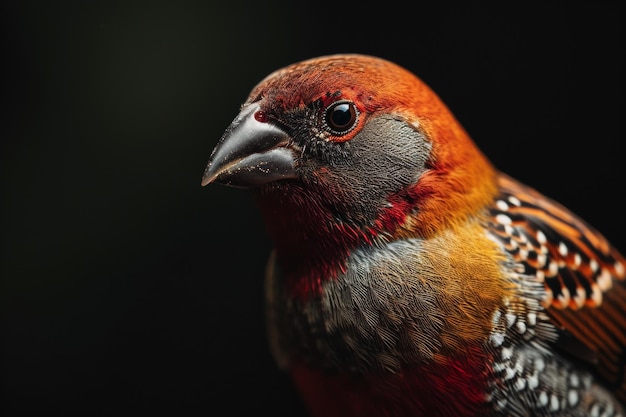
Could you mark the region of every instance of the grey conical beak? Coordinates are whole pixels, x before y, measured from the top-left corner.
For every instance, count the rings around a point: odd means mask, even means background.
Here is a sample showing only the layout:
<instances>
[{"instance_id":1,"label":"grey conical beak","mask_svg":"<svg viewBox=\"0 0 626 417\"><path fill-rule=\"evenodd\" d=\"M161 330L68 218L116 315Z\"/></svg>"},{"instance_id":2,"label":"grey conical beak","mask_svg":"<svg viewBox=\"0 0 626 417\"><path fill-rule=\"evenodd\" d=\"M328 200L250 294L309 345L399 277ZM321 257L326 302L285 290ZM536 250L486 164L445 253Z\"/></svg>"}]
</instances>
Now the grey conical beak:
<instances>
[{"instance_id":1,"label":"grey conical beak","mask_svg":"<svg viewBox=\"0 0 626 417\"><path fill-rule=\"evenodd\" d=\"M260 107L258 102L245 106L227 129L213 151L203 175L202 182L203 186L214 182L234 187L251 188L267 183L283 179L298 178L294 167L294 152L288 146L290 139L289 135L281 129L270 123L258 121L254 116Z\"/></svg>"}]
</instances>

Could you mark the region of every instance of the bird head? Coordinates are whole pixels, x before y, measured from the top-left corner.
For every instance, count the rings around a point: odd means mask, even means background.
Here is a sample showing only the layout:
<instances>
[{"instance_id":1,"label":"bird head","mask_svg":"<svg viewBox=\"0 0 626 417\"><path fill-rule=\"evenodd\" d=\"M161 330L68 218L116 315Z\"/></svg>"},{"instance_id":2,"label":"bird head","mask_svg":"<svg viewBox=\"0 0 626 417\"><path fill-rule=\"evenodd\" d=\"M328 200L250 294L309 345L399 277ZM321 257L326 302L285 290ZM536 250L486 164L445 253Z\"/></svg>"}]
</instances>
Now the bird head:
<instances>
[{"instance_id":1,"label":"bird head","mask_svg":"<svg viewBox=\"0 0 626 417\"><path fill-rule=\"evenodd\" d=\"M403 234L420 237L434 234L483 206L495 190L492 167L442 101L424 82L403 67L383 59L355 54L341 54L309 59L275 71L253 88L249 96L213 151L201 184L218 183L231 186L256 189L260 204L275 242L287 252L298 246L301 252L320 254L318 248L326 248L324 253L374 242L378 239L388 240Z\"/></svg>"}]
</instances>

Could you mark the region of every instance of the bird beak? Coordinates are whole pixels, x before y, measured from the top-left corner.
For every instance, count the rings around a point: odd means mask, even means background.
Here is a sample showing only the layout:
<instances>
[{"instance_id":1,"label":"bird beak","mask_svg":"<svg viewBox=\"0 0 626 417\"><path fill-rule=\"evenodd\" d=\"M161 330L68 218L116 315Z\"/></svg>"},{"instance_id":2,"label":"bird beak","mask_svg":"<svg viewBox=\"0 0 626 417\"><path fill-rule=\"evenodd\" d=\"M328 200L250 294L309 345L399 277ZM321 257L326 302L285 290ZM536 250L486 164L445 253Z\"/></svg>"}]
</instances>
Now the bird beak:
<instances>
[{"instance_id":1,"label":"bird beak","mask_svg":"<svg viewBox=\"0 0 626 417\"><path fill-rule=\"evenodd\" d=\"M271 182L283 179L298 178L294 166L294 157L293 150L287 147L290 139L289 135L281 129L269 123L258 121L254 116L261 106L257 103L246 105L227 129L213 151L203 175L202 184L204 186L214 182L225 185L242 188L253 188Z\"/></svg>"}]
</instances>

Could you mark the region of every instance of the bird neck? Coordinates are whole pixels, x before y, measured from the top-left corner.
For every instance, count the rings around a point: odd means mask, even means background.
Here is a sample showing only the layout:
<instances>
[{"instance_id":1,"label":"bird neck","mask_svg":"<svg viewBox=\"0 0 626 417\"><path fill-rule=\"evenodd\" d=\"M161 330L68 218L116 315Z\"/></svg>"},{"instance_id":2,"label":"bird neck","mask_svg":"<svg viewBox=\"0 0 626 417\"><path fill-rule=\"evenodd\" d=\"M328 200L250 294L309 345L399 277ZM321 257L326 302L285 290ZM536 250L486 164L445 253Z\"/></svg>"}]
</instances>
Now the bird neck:
<instances>
[{"instance_id":1,"label":"bird neck","mask_svg":"<svg viewBox=\"0 0 626 417\"><path fill-rule=\"evenodd\" d=\"M273 243L279 265L289 291L296 297L308 298L319 294L324 281L335 279L345 268L347 258L355 248L372 245L384 238L384 233L374 221L369 225L341 220L334 213L332 207L316 198L318 194L310 192L297 183L277 184L262 190L257 196L257 202L264 218L268 233Z\"/></svg>"},{"instance_id":2,"label":"bird neck","mask_svg":"<svg viewBox=\"0 0 626 417\"><path fill-rule=\"evenodd\" d=\"M420 209L410 220L408 228L424 237L430 237L441 231L458 225L490 204L497 193L497 180L498 172L491 162L475 144L469 135L448 109L445 107L439 111L439 116L421 121L421 125L427 137L437 137L438 141L433 141L432 155L430 169L422 175L413 192L418 195Z\"/></svg>"}]
</instances>

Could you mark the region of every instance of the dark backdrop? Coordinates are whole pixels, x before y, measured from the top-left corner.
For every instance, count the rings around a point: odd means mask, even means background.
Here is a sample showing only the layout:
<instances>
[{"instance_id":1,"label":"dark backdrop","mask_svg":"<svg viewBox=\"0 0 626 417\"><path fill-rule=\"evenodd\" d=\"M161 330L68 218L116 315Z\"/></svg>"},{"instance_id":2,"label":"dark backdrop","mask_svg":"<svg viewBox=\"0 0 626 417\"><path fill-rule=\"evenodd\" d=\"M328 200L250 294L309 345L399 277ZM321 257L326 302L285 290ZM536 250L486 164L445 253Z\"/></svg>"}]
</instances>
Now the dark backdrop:
<instances>
[{"instance_id":1,"label":"dark backdrop","mask_svg":"<svg viewBox=\"0 0 626 417\"><path fill-rule=\"evenodd\" d=\"M316 55L340 52L361 52L389 58L417 73L438 92L496 166L571 207L625 251L624 223L623 84L623 15L614 8L591 2L565 6L544 2L535 7L479 10L414 3L411 10L385 1L372 10L355 1L332 6L294 1L281 6L233 2L215 7L209 2L5 1L1 14L3 44L1 174L1 390L0 412L7 416L62 413L117 414L171 410L183 416L194 409L205 415L300 415L303 409L286 378L275 370L265 343L262 310L262 272L270 244L248 192L217 186L202 188L199 181L211 150L254 84L273 69Z\"/></svg>"}]
</instances>

